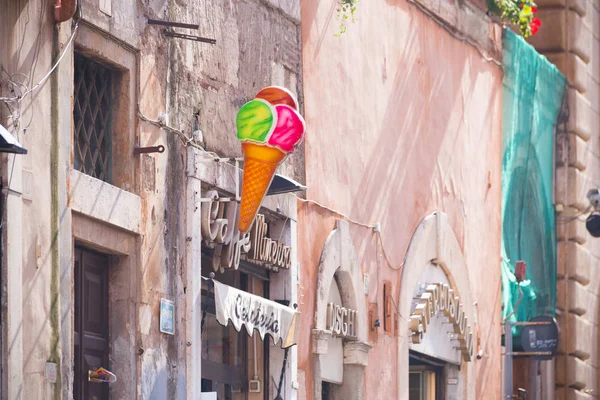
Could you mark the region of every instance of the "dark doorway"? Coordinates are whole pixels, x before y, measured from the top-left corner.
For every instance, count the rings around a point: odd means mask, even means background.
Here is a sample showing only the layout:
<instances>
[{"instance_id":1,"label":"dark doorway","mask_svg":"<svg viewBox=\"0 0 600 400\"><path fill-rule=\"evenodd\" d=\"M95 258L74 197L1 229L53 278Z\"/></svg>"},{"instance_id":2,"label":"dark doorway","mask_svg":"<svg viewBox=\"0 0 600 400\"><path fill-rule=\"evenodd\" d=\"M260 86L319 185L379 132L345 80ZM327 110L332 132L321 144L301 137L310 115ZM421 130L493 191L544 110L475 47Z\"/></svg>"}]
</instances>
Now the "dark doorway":
<instances>
[{"instance_id":1,"label":"dark doorway","mask_svg":"<svg viewBox=\"0 0 600 400\"><path fill-rule=\"evenodd\" d=\"M74 279L75 309L74 328L74 400L109 400L108 383L93 383L88 381L88 373L100 367L109 369L108 310L108 276L109 260L108 256L81 247L75 246Z\"/></svg>"},{"instance_id":2,"label":"dark doorway","mask_svg":"<svg viewBox=\"0 0 600 400\"><path fill-rule=\"evenodd\" d=\"M322 382L322 400L333 400L331 384L327 382L323 381Z\"/></svg>"},{"instance_id":3,"label":"dark doorway","mask_svg":"<svg viewBox=\"0 0 600 400\"><path fill-rule=\"evenodd\" d=\"M444 368L445 362L410 350L409 361L409 400L441 400L446 398L445 378Z\"/></svg>"}]
</instances>

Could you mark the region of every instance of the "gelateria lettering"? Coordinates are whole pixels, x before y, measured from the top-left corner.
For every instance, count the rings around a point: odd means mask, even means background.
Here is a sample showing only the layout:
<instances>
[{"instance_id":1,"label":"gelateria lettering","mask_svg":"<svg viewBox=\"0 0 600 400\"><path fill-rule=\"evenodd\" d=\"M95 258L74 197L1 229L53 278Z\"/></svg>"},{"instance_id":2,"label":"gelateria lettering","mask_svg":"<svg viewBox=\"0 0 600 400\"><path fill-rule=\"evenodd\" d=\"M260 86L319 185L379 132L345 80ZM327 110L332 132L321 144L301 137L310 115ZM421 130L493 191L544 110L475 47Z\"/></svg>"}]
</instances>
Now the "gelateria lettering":
<instances>
[{"instance_id":1,"label":"gelateria lettering","mask_svg":"<svg viewBox=\"0 0 600 400\"><path fill-rule=\"evenodd\" d=\"M270 269L284 268L289 270L291 263L291 248L267 237L268 225L265 221L264 215L258 214L251 233L242 234L238 231L236 222L238 213L238 203L234 201L223 201L215 190L210 190L203 195L211 201L202 204L201 213L201 231L203 240L208 247L213 249L213 270L238 269L240 260L245 259L249 262L263 266Z\"/></svg>"},{"instance_id":2,"label":"gelateria lettering","mask_svg":"<svg viewBox=\"0 0 600 400\"><path fill-rule=\"evenodd\" d=\"M412 333L412 343L419 344L422 340L432 319L440 312L444 314L452 325L454 334L456 335L460 344L460 350L465 361L471 361L473 356L474 346L474 336L470 325L462 304L458 296L454 296L454 291L446 284L437 283L427 285L425 292L416 299L416 305L410 319L410 329Z\"/></svg>"},{"instance_id":3,"label":"gelateria lettering","mask_svg":"<svg viewBox=\"0 0 600 400\"><path fill-rule=\"evenodd\" d=\"M252 304L251 299L244 299L241 295L237 295L235 303L235 317L243 322L256 328L263 328L275 334L279 333L279 322L275 317L274 312L269 315L265 314L259 303Z\"/></svg>"},{"instance_id":4,"label":"gelateria lettering","mask_svg":"<svg viewBox=\"0 0 600 400\"><path fill-rule=\"evenodd\" d=\"M332 332L332 335L347 338L356 338L356 319L357 311L340 306L333 303L328 303L327 308L327 320L326 329Z\"/></svg>"}]
</instances>

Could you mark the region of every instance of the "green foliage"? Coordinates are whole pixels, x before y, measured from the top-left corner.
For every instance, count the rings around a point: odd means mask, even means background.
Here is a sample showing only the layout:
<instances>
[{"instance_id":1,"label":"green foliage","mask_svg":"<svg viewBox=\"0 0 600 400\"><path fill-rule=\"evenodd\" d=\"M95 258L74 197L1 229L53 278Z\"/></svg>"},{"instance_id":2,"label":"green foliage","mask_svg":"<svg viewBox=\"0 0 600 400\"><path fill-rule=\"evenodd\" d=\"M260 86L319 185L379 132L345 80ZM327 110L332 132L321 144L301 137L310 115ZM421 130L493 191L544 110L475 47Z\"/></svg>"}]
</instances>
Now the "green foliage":
<instances>
[{"instance_id":1,"label":"green foliage","mask_svg":"<svg viewBox=\"0 0 600 400\"><path fill-rule=\"evenodd\" d=\"M339 31L335 33L335 36L340 36L347 31L347 27L346 23L350 20L354 23L357 19L356 16L356 12L359 0L338 0L338 10L337 8L338 16L338 20L340 20L340 26Z\"/></svg>"},{"instance_id":2,"label":"green foliage","mask_svg":"<svg viewBox=\"0 0 600 400\"><path fill-rule=\"evenodd\" d=\"M488 0L489 11L499 16L502 20L519 28L520 33L525 38L536 34L541 24L540 19L533 17L537 11L536 4L530 0Z\"/></svg>"}]
</instances>

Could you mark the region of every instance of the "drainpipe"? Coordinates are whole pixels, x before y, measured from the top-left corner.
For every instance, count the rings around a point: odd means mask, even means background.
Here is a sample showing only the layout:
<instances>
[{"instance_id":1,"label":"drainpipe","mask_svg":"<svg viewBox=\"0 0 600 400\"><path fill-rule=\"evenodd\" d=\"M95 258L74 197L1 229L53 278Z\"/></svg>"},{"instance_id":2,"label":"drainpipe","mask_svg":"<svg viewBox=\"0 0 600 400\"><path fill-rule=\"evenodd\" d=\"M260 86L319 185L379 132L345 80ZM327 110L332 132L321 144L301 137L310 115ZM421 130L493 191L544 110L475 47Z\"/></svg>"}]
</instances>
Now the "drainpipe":
<instances>
[{"instance_id":1,"label":"drainpipe","mask_svg":"<svg viewBox=\"0 0 600 400\"><path fill-rule=\"evenodd\" d=\"M54 0L54 18L56 23L64 22L74 17L77 7L77 0Z\"/></svg>"}]
</instances>

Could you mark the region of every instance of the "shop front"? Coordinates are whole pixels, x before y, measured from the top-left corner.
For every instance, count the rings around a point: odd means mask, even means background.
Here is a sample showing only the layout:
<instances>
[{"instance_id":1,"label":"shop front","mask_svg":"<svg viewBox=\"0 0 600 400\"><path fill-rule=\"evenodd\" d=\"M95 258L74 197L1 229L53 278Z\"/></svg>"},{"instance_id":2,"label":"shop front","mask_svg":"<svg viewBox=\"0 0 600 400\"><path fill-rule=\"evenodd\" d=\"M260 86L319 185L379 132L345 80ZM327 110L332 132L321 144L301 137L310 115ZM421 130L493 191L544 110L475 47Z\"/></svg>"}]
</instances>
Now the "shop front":
<instances>
[{"instance_id":1,"label":"shop front","mask_svg":"<svg viewBox=\"0 0 600 400\"><path fill-rule=\"evenodd\" d=\"M290 238L291 220L274 213L267 215L259 214L250 232L241 235L235 227L239 203L229 200L227 193L207 189L203 194L201 219L202 243L201 336L202 340L201 389L203 399L242 400L274 399L278 396L283 399L290 398L291 384L290 377L294 361L290 350L296 343L297 325L297 314L290 287L291 282L292 246L283 243Z\"/></svg>"},{"instance_id":2,"label":"shop front","mask_svg":"<svg viewBox=\"0 0 600 400\"><path fill-rule=\"evenodd\" d=\"M398 390L401 398L421 400L440 400L448 398L474 399L474 362L478 339L476 303L472 300L468 275L460 247L444 213L435 213L425 218L418 227L411 241L404 268L401 285L399 313L408 317L399 321L409 333L405 336L399 335Z\"/></svg>"},{"instance_id":3,"label":"shop front","mask_svg":"<svg viewBox=\"0 0 600 400\"><path fill-rule=\"evenodd\" d=\"M329 236L322 251L316 288L317 297L316 304L315 326L312 331L313 340L314 400L352 399L357 400L365 398L365 369L368 365L368 354L372 347L368 342L368 334L366 316L366 305L363 284L363 276L355 249L351 241L347 222L338 219L335 228Z\"/></svg>"}]
</instances>

